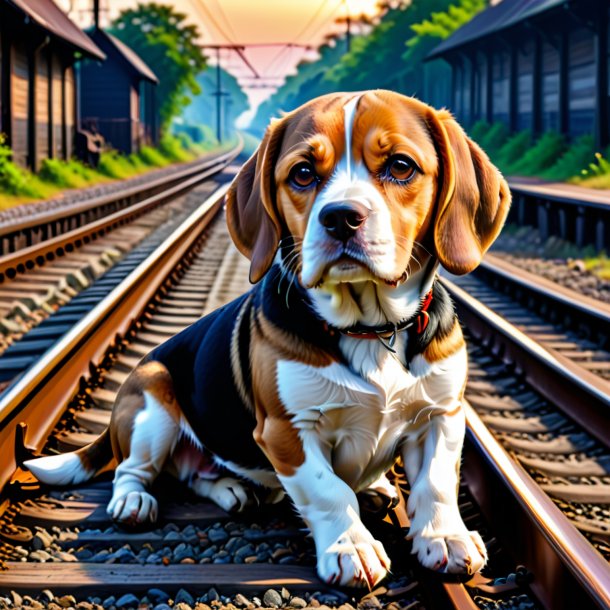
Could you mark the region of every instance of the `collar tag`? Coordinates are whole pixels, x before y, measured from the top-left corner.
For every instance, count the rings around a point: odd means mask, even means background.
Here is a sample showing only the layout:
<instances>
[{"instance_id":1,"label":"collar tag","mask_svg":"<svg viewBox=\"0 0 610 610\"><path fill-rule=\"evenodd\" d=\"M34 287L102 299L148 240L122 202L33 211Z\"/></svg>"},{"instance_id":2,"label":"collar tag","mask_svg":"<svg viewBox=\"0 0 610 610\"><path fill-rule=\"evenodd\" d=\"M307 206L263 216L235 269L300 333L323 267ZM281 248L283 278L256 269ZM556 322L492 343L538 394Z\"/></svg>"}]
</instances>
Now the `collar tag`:
<instances>
[{"instance_id":1,"label":"collar tag","mask_svg":"<svg viewBox=\"0 0 610 610\"><path fill-rule=\"evenodd\" d=\"M397 333L397 328L395 324L394 327L389 337L384 337L383 338L381 334L377 334L377 338L386 349L391 352L395 354L396 352L394 346L396 341Z\"/></svg>"}]
</instances>

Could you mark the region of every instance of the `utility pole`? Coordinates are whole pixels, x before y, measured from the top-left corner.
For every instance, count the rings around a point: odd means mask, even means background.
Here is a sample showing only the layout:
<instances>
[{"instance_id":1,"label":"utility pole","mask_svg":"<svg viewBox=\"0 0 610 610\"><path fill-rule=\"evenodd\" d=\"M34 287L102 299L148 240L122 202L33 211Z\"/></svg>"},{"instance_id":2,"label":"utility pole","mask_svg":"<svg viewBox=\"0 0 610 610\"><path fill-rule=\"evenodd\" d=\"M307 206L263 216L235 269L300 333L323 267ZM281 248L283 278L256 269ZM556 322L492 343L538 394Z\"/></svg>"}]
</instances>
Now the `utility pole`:
<instances>
[{"instance_id":1,"label":"utility pole","mask_svg":"<svg viewBox=\"0 0 610 610\"><path fill-rule=\"evenodd\" d=\"M93 10L94 22L95 30L99 30L100 16L100 0L93 0Z\"/></svg>"},{"instance_id":2,"label":"utility pole","mask_svg":"<svg viewBox=\"0 0 610 610\"><path fill-rule=\"evenodd\" d=\"M343 0L345 5L346 13L346 47L348 54L351 50L351 18L348 0Z\"/></svg>"},{"instance_id":3,"label":"utility pole","mask_svg":"<svg viewBox=\"0 0 610 610\"><path fill-rule=\"evenodd\" d=\"M216 90L212 95L216 97L216 135L218 142L222 142L222 97L231 97L228 92L222 91L220 53L221 49L228 49L235 52L246 66L252 72L255 80L264 80L247 58L244 53L246 47L272 47L276 46L299 47L307 49L312 49L310 45L291 43L275 42L273 43L259 43L233 44L217 44L201 45L200 48L205 49L211 49L216 51ZM99 2L99 0L94 0L94 2Z\"/></svg>"},{"instance_id":4,"label":"utility pole","mask_svg":"<svg viewBox=\"0 0 610 610\"><path fill-rule=\"evenodd\" d=\"M220 47L216 47L216 57L217 61L216 72L216 104L217 140L220 144L222 141L222 131L221 122L222 118L221 113L221 98L222 94L221 83L221 76L220 53Z\"/></svg>"}]
</instances>

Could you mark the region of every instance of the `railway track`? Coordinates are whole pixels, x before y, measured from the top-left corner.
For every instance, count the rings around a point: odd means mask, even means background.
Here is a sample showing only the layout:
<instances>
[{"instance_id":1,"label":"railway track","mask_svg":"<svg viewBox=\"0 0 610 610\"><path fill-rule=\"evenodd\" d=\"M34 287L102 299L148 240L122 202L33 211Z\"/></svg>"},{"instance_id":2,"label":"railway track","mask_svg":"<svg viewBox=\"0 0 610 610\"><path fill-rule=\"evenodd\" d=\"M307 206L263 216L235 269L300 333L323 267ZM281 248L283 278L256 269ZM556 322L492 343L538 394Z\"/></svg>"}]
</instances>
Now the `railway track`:
<instances>
[{"instance_id":1,"label":"railway track","mask_svg":"<svg viewBox=\"0 0 610 610\"><path fill-rule=\"evenodd\" d=\"M307 607L348 605L363 610L378 608L581 608L610 606L610 582L604 526L608 507L602 502L565 500L586 483L591 494L605 487L606 445L558 411L553 402L538 393L521 371L506 366L493 341L477 331L469 318L472 371L467 393L468 440L465 452L460 505L466 524L481 531L491 555L486 574L467 583L447 580L420 568L409 557L409 544L403 537L409 526L403 504L391 512L381 496L360 499L369 525L388 546L395 566L388 583L369 594L333 590L316 579L311 544L303 537L302 525L286 506L246 513L238 518L186 495L166 480L160 497L167 498L158 530L128 534L112 526L104 511L110 492L108 476L72 491L41 489L19 465L31 450L50 452L71 450L90 441L106 426L117 389L136 362L150 349L205 313L240 294L247 285L247 265L231 246L219 209L219 191L185 221L47 353L45 360L34 365L0 400L0 441L3 447L16 446L15 455L5 451L0 464L0 483L4 485L0 535L4 542L0 553L8 569L0 575L0 591L27 593L44 602L44 589L51 589L65 605L106 603L106 607L134 607L170 596L176 604L239 607ZM534 422L547 425L542 434L518 426ZM553 470L567 464L574 469L568 477ZM398 471L395 482L409 494Z\"/></svg>"},{"instance_id":2,"label":"railway track","mask_svg":"<svg viewBox=\"0 0 610 610\"><path fill-rule=\"evenodd\" d=\"M83 446L106 425L117 387L140 357L158 343L204 313L241 293L247 285L247 265L230 246L223 218L217 218L218 196L209 200L51 350L6 393L0 405L2 446L16 445L16 457L8 454L1 465L0 482L5 484L2 524L2 554L8 568L0 577L0 589L40 596L49 588L60 596L105 596L112 592L116 598L145 594L156 586L174 596L189 600L201 595L208 604L220 594L220 603L249 604L271 606L272 598L284 605L316 605L408 608L491 607L500 600L525 607L538 607L523 570L517 572L478 510L466 485L459 494L466 520L485 534L492 556L490 566L504 578L478 580L467 587L458 582L447 582L419 568L409 557L409 546L399 528L408 526L403 506L382 520L386 510L382 498L363 498L363 504L370 507L369 523L391 550L396 570L387 584L369 596L330 589L315 577L311 544L303 537L302 526L285 506L269 512L258 510L237 520L165 483L167 501L159 531L128 534L113 527L103 511L110 492L108 479L70 491L42 489L17 465L30 450L61 451ZM27 432L17 424L28 420Z\"/></svg>"},{"instance_id":3,"label":"railway track","mask_svg":"<svg viewBox=\"0 0 610 610\"><path fill-rule=\"evenodd\" d=\"M87 203L85 211L70 213L66 210L31 218L20 223L21 243L37 241L0 257L0 391L16 378L104 296L108 293L140 262L198 205L201 199L212 187L204 183L228 166L241 150L241 144L230 151L172 174L163 181L158 179L148 187L129 187L126 192L114 194L114 204L109 197ZM16 235L17 227L3 228L4 234ZM82 226L74 225L86 216L90 220ZM59 226L70 229L62 233Z\"/></svg>"}]
</instances>

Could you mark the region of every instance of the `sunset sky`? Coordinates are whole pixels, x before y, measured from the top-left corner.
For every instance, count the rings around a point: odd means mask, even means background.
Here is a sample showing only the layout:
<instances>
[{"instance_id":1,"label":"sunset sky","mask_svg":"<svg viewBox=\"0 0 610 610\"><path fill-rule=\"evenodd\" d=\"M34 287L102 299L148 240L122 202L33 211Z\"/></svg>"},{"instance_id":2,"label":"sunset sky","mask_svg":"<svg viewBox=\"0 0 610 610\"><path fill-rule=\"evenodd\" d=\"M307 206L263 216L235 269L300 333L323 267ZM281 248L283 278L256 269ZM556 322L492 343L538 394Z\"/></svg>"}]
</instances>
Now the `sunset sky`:
<instances>
[{"instance_id":1,"label":"sunset sky","mask_svg":"<svg viewBox=\"0 0 610 610\"><path fill-rule=\"evenodd\" d=\"M335 23L335 19L345 17L348 11L353 16L361 14L375 15L377 0L161 0L190 16L190 20L200 28L202 44L235 44L286 43L310 45L315 48L321 44L327 34L341 27ZM267 86L282 83L276 79L292 73L295 67L306 54L313 56L316 52L298 47L287 48L285 46L248 48L244 54L263 78L254 82L252 73L233 51L222 51L221 65L237 77L246 77L241 81L254 107L271 93L271 89L257 88L263 83ZM82 28L90 25L92 0L56 0ZM116 16L121 9L138 5L138 0L101 0L103 24Z\"/></svg>"}]
</instances>

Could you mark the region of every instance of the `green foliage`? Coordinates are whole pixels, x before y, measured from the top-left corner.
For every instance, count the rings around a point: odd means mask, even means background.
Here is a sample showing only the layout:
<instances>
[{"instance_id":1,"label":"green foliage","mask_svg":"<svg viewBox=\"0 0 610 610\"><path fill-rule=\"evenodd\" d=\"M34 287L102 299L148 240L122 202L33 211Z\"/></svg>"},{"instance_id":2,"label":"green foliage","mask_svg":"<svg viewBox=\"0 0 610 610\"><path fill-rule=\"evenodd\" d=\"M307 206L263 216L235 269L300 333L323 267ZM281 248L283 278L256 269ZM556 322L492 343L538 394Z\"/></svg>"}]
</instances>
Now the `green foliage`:
<instances>
[{"instance_id":1,"label":"green foliage","mask_svg":"<svg viewBox=\"0 0 610 610\"><path fill-rule=\"evenodd\" d=\"M4 192L15 196L38 197L45 195L45 190L36 178L30 173L20 168L12 162L12 150L5 144L6 138L4 134L0 134L0 192Z\"/></svg>"},{"instance_id":2,"label":"green foliage","mask_svg":"<svg viewBox=\"0 0 610 610\"><path fill-rule=\"evenodd\" d=\"M410 28L415 34L406 41L407 51L401 56L412 75L417 73L417 67L424 61L426 56L443 40L465 24L486 7L487 0L459 0L456 4L449 5L446 10L431 13L428 17L417 23L412 24Z\"/></svg>"},{"instance_id":3,"label":"green foliage","mask_svg":"<svg viewBox=\"0 0 610 610\"><path fill-rule=\"evenodd\" d=\"M67 188L82 188L101 178L99 174L78 161L72 160L68 161L64 161L57 159L44 159L41 164L39 176L42 180L57 186Z\"/></svg>"},{"instance_id":4,"label":"green foliage","mask_svg":"<svg viewBox=\"0 0 610 610\"><path fill-rule=\"evenodd\" d=\"M191 161L204 152L204 147L196 144L186 135L179 137L165 136L160 143L159 148L143 147L140 153L125 156L115 151L106 152L101 155L99 165L95 170L76 160L65 161L57 159L46 159L42 162L40 172L36 175L15 165L12 161L12 151L5 144L5 137L0 133L0 209L16 205L31 200L50 198L65 189L74 188L81 188L111 179L125 179L149 170L154 167L163 167L175 162Z\"/></svg>"},{"instance_id":5,"label":"green foliage","mask_svg":"<svg viewBox=\"0 0 610 610\"><path fill-rule=\"evenodd\" d=\"M597 151L594 156L594 161L589 163L585 169L582 169L580 175L574 177L571 181L590 188L603 189L610 189L610 161L605 157L609 156L610 149L606 151L606 156Z\"/></svg>"},{"instance_id":6,"label":"green foliage","mask_svg":"<svg viewBox=\"0 0 610 610\"><path fill-rule=\"evenodd\" d=\"M108 177L116 179L125 179L133 176L139 173L145 169L144 165L138 166L132 162L132 158L129 158L115 151L111 151L101 155L97 170L100 173ZM133 159L138 159L134 154Z\"/></svg>"},{"instance_id":7,"label":"green foliage","mask_svg":"<svg viewBox=\"0 0 610 610\"><path fill-rule=\"evenodd\" d=\"M497 122L491 125L476 141L490 157L495 158L498 154L502 147L506 145L509 138L509 131L505 124Z\"/></svg>"},{"instance_id":8,"label":"green foliage","mask_svg":"<svg viewBox=\"0 0 610 610\"><path fill-rule=\"evenodd\" d=\"M350 91L375 88L386 88L404 92L441 105L447 102L448 79L447 74L448 68L444 62L439 60L424 63L424 59L435 46L486 6L486 0L445 0L410 0L388 10L368 34L353 37L350 51L346 53L345 38L339 38L319 49L320 57L312 62L303 62L298 66L296 75L287 78L283 86L259 107L251 128L261 135L271 116L277 116L283 111L289 111L316 96L336 91Z\"/></svg>"},{"instance_id":9,"label":"green foliage","mask_svg":"<svg viewBox=\"0 0 610 610\"><path fill-rule=\"evenodd\" d=\"M164 156L161 152L156 149L149 146L143 146L139 152L138 157L146 166L151 167L164 167L170 164L172 162Z\"/></svg>"},{"instance_id":10,"label":"green foliage","mask_svg":"<svg viewBox=\"0 0 610 610\"><path fill-rule=\"evenodd\" d=\"M182 109L190 103L189 93L196 95L202 93L196 77L206 66L206 61L198 42L199 34L196 27L185 23L187 16L166 5L151 3L138 5L136 8L123 10L113 24L112 33L129 46L151 67L159 79L156 95L160 103L160 114L163 127L169 126L172 118L179 115Z\"/></svg>"},{"instance_id":11,"label":"green foliage","mask_svg":"<svg viewBox=\"0 0 610 610\"><path fill-rule=\"evenodd\" d=\"M577 175L579 169L587 166L590 162L594 155L594 138L590 135L584 135L571 143L565 151L550 168L541 173L542 177L550 180L563 181Z\"/></svg>"},{"instance_id":12,"label":"green foliage","mask_svg":"<svg viewBox=\"0 0 610 610\"><path fill-rule=\"evenodd\" d=\"M511 168L511 172L517 175L530 176L539 176L545 170L551 167L564 152L566 148L565 136L554 132L547 132L540 137L534 145L523 156L520 161L513 164Z\"/></svg>"},{"instance_id":13,"label":"green foliage","mask_svg":"<svg viewBox=\"0 0 610 610\"><path fill-rule=\"evenodd\" d=\"M495 164L499 167L501 171L507 174L511 174L511 169L513 164L519 161L532 145L532 135L530 131L524 130L511 135L501 147L494 159Z\"/></svg>"},{"instance_id":14,"label":"green foliage","mask_svg":"<svg viewBox=\"0 0 610 610\"><path fill-rule=\"evenodd\" d=\"M489 130L491 125L485 121L478 121L472 125L472 127L468 130L468 134L475 142L479 143Z\"/></svg>"},{"instance_id":15,"label":"green foliage","mask_svg":"<svg viewBox=\"0 0 610 610\"><path fill-rule=\"evenodd\" d=\"M193 160L195 155L190 151L188 147L183 146L181 140L177 137L166 134L161 139L159 145L159 152L167 159L172 162L185 162ZM192 146L192 141L190 143Z\"/></svg>"}]
</instances>

